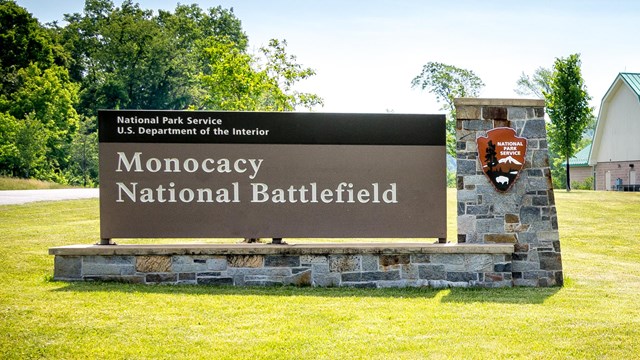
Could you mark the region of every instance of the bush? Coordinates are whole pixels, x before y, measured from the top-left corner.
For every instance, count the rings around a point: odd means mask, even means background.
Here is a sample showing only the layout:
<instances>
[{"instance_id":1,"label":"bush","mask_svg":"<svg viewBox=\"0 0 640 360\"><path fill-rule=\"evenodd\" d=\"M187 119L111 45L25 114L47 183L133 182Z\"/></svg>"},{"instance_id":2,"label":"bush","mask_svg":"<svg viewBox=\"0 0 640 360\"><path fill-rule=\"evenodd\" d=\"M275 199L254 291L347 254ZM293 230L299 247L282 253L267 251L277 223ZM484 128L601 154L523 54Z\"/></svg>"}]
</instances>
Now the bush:
<instances>
[{"instance_id":1,"label":"bush","mask_svg":"<svg viewBox=\"0 0 640 360\"><path fill-rule=\"evenodd\" d=\"M571 182L572 189L581 190L593 190L594 188L594 178L592 177L587 177L583 182L573 181Z\"/></svg>"}]
</instances>

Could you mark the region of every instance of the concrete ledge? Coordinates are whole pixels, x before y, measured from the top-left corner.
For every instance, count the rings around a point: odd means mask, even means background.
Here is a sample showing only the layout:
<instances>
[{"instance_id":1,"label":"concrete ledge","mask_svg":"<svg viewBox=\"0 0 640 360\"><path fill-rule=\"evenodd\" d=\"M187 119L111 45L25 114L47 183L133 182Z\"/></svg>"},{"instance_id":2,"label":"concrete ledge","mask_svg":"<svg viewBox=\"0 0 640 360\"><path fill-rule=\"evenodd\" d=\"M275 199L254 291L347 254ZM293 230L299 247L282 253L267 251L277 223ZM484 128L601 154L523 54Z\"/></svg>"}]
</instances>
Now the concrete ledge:
<instances>
[{"instance_id":1,"label":"concrete ledge","mask_svg":"<svg viewBox=\"0 0 640 360\"><path fill-rule=\"evenodd\" d=\"M545 107L545 100L541 99L506 99L496 98L492 99L482 98L457 98L453 100L456 107L461 106L495 106L518 107Z\"/></svg>"},{"instance_id":2,"label":"concrete ledge","mask_svg":"<svg viewBox=\"0 0 640 360\"><path fill-rule=\"evenodd\" d=\"M175 244L153 245L74 245L49 248L49 255L64 256L126 256L135 255L139 256L154 255L322 255L381 254L512 254L514 250L514 244L439 244L405 243L318 243L312 244L273 245L269 244Z\"/></svg>"}]
</instances>

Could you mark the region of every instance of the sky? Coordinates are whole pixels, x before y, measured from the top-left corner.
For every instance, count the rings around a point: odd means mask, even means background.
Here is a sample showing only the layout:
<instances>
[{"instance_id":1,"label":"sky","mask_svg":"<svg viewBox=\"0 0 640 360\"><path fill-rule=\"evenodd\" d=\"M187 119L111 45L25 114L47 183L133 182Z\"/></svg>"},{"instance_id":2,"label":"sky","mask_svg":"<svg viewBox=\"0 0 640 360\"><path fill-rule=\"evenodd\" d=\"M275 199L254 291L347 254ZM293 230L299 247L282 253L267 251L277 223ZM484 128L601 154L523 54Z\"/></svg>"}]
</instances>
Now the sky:
<instances>
[{"instance_id":1,"label":"sky","mask_svg":"<svg viewBox=\"0 0 640 360\"><path fill-rule=\"evenodd\" d=\"M203 9L220 5L234 10L249 38L249 47L255 51L273 38L286 39L288 53L296 56L298 63L316 70L315 76L300 83L297 90L315 93L324 98L325 106L315 111L377 113L391 111L398 113L444 113L435 97L426 90L412 89L411 82L428 62L440 62L474 71L486 83L479 97L492 98L523 98L514 92L517 80L523 72L530 75L539 67L551 68L555 59L579 52L582 62L582 74L597 114L601 100L619 72L640 72L640 51L638 31L640 20L640 0L532 0L524 1L502 0L440 0L237 0L199 1L181 0L183 4L197 3ZM17 4L24 7L43 23L57 20L62 26L63 13L83 12L84 0L17 0ZM143 8L173 10L178 2L174 0L137 0ZM118 7L122 0L113 0Z\"/></svg>"}]
</instances>

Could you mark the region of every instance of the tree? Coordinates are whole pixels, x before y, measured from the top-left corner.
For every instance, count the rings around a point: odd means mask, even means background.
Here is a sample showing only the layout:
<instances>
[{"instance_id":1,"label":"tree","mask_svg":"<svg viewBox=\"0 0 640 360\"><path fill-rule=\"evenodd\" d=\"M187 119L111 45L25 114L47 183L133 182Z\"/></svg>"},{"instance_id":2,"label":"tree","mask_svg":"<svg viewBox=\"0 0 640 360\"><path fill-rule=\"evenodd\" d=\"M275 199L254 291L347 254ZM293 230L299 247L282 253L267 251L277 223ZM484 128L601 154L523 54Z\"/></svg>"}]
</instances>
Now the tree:
<instances>
[{"instance_id":1,"label":"tree","mask_svg":"<svg viewBox=\"0 0 640 360\"><path fill-rule=\"evenodd\" d=\"M55 64L64 65L66 57L61 46L57 45L51 38L52 34L38 23L27 10L8 0L0 0L0 95L5 95L16 91L19 85L16 77L17 71L36 62L42 70Z\"/></svg>"},{"instance_id":2,"label":"tree","mask_svg":"<svg viewBox=\"0 0 640 360\"><path fill-rule=\"evenodd\" d=\"M454 99L464 97L478 97L481 88L485 85L479 77L472 71L437 62L428 62L423 68L420 74L413 79L411 83L413 88L420 87L422 90L427 89L436 96L436 101L445 103L441 109L442 110L448 111L447 128L447 152L454 157L456 152L455 127L455 114Z\"/></svg>"},{"instance_id":3,"label":"tree","mask_svg":"<svg viewBox=\"0 0 640 360\"><path fill-rule=\"evenodd\" d=\"M571 191L569 159L577 152L577 145L580 140L585 129L593 116L592 109L587 102L591 99L588 94L580 69L581 63L579 54L573 54L566 58L556 58L554 65L554 69L549 92L544 93L547 106L547 112L552 122L548 127L548 133L551 149L566 160L566 190Z\"/></svg>"},{"instance_id":4,"label":"tree","mask_svg":"<svg viewBox=\"0 0 640 360\"><path fill-rule=\"evenodd\" d=\"M314 94L296 92L293 88L297 82L311 76L316 73L310 68L304 68L295 62L296 58L286 53L286 41L271 40L268 47L260 48L265 58L260 59L243 52L229 38L221 39L212 38L204 51L208 59L209 64L207 73L200 76L206 94L203 101L203 108L215 110L290 111L295 110L297 106L303 106L310 109L314 106L322 103L322 99Z\"/></svg>"},{"instance_id":5,"label":"tree","mask_svg":"<svg viewBox=\"0 0 640 360\"><path fill-rule=\"evenodd\" d=\"M199 108L204 91L198 78L199 74L208 74L207 63L201 50L215 38L228 38L240 52L245 52L248 40L232 10L226 10L221 7L212 8L205 12L196 5L178 5L174 12L160 11L156 16L152 10L146 10L130 0L124 1L120 7L115 7L113 2L105 0L87 0L82 14L78 13L64 16L69 25L59 30L75 61L71 67L72 77L82 84L80 112L88 116L95 115L98 108L116 109L120 108L139 109L172 109Z\"/></svg>"},{"instance_id":6,"label":"tree","mask_svg":"<svg viewBox=\"0 0 640 360\"><path fill-rule=\"evenodd\" d=\"M54 65L42 71L36 64L32 64L27 67L17 71L17 78L20 85L16 92L0 99L0 112L5 112L17 119L19 123L29 118L33 121L39 121L42 125L40 131L44 132L46 154L46 166L41 166L37 176L44 180L54 180L68 164L68 146L76 130L78 119L78 115L74 107L77 103L78 85L71 82L66 69L62 67ZM25 163L20 166L24 169ZM34 174L30 170L28 174ZM34 128L30 124L29 128Z\"/></svg>"},{"instance_id":7,"label":"tree","mask_svg":"<svg viewBox=\"0 0 640 360\"><path fill-rule=\"evenodd\" d=\"M520 95L533 95L541 99L545 99L544 93L549 93L551 90L550 85L553 74L553 70L539 66L535 71L531 78L523 72L516 83L517 87L514 91Z\"/></svg>"},{"instance_id":8,"label":"tree","mask_svg":"<svg viewBox=\"0 0 640 360\"><path fill-rule=\"evenodd\" d=\"M73 184L79 184L85 187L95 185L98 178L98 170L99 166L98 155L98 134L96 131L96 119L93 117L86 117L82 116L79 127L72 140L70 146L70 151L71 163L69 167L69 182Z\"/></svg>"},{"instance_id":9,"label":"tree","mask_svg":"<svg viewBox=\"0 0 640 360\"><path fill-rule=\"evenodd\" d=\"M29 114L24 120L19 122L16 131L15 145L17 149L17 165L24 178L30 178L33 172L45 166L46 158L46 146L47 134L42 123L34 118Z\"/></svg>"}]
</instances>

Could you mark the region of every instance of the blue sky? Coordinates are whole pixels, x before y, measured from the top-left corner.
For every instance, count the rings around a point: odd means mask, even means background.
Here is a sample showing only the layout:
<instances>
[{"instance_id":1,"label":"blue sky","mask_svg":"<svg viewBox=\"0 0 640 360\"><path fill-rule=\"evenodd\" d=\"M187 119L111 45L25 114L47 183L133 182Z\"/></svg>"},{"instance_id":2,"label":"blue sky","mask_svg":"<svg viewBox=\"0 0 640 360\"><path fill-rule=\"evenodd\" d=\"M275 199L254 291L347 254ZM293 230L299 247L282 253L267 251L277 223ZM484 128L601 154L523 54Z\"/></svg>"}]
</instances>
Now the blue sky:
<instances>
[{"instance_id":1,"label":"blue sky","mask_svg":"<svg viewBox=\"0 0 640 360\"><path fill-rule=\"evenodd\" d=\"M411 89L410 82L428 61L438 61L475 71L486 84L480 96L506 98L520 97L513 90L521 72L531 74L538 66L551 67L555 58L581 53L583 75L594 106L598 107L603 96L619 72L640 72L640 51L638 31L640 20L640 2L608 0L520 1L497 1L341 0L306 1L302 0L247 0L195 1L181 0L182 4L196 2L203 8L220 5L233 8L250 40L250 47L256 49L272 38L287 39L289 53L296 55L300 64L316 69L317 75L300 85L299 90L317 93L325 99L325 107L317 110L331 112L383 112L390 110L400 113L438 113L440 106L431 95L424 91ZM84 0L17 0L18 4L26 8L42 22L62 20L64 13L82 12ZM143 8L174 9L178 0L138 0Z\"/></svg>"}]
</instances>

